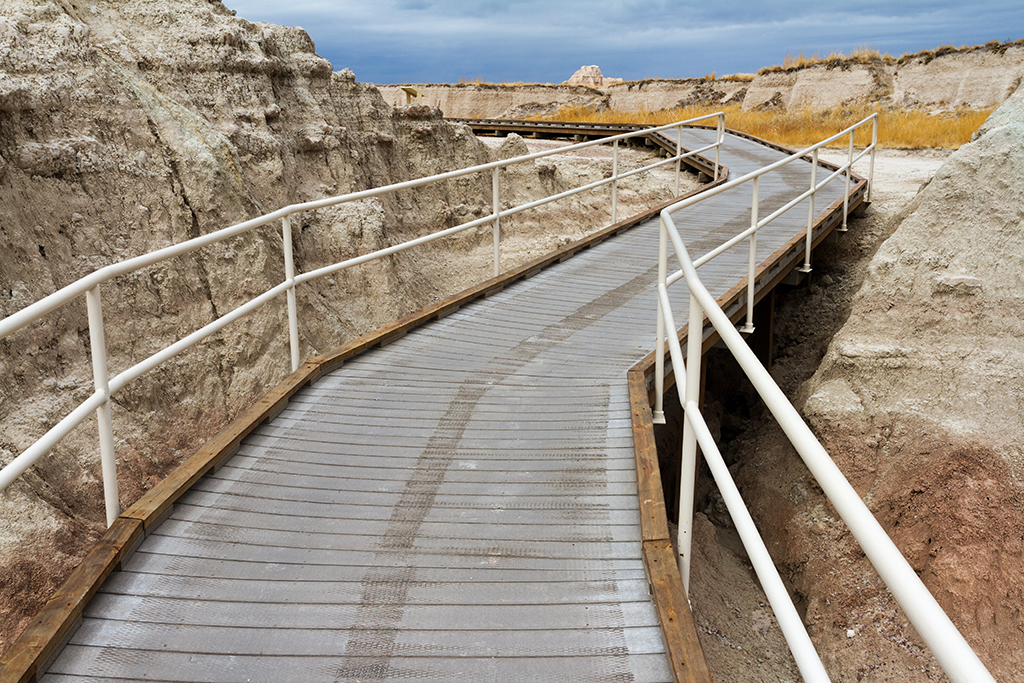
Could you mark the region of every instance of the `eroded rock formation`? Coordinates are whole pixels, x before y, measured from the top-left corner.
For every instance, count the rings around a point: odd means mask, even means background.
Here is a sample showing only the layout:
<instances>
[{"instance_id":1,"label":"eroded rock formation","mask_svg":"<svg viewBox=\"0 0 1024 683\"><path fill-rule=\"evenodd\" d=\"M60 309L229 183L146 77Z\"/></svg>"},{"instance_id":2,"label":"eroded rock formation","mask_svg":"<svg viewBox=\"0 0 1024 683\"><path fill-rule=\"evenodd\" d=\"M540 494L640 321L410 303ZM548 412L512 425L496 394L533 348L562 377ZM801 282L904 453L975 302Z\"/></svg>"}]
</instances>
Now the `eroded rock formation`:
<instances>
[{"instance_id":1,"label":"eroded rock formation","mask_svg":"<svg viewBox=\"0 0 1024 683\"><path fill-rule=\"evenodd\" d=\"M214 0L1 0L0 13L0 316L8 315L100 267L216 230L296 202L349 192L490 161L495 155L466 128L445 123L439 111L425 106L394 109L349 71L334 72L302 29L247 22ZM122 505L130 503L288 371L284 302L274 302L240 324L170 361L113 397ZM89 419L0 497L1 651L67 574L104 527L95 422ZM102 286L111 374L118 373L282 281L284 273L280 227L273 225ZM306 358L481 278L488 271L486 257L451 268L443 253L471 255L491 242L483 230L350 271L300 290L300 334ZM0 342L0 463L7 463L93 392L86 313L80 300ZM304 271L491 212L489 175L297 216L294 242L298 267ZM516 169L522 192L563 188L556 169Z\"/></svg>"},{"instance_id":2,"label":"eroded rock formation","mask_svg":"<svg viewBox=\"0 0 1024 683\"><path fill-rule=\"evenodd\" d=\"M568 80L563 82L563 85L582 85L596 87L605 87L615 83L623 82L622 78L612 78L604 77L598 65L581 66Z\"/></svg>"}]
</instances>

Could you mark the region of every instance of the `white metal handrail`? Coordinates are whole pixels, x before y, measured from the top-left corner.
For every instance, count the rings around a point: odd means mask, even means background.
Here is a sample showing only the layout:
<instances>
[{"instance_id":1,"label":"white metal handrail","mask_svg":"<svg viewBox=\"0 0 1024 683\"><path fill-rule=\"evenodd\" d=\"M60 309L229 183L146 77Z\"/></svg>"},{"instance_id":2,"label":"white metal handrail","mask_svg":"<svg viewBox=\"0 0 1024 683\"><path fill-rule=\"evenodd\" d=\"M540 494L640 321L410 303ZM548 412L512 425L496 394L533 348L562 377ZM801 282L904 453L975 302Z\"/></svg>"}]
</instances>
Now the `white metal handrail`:
<instances>
[{"instance_id":1,"label":"white metal handrail","mask_svg":"<svg viewBox=\"0 0 1024 683\"><path fill-rule=\"evenodd\" d=\"M666 209L669 215L748 182L752 185L751 226L696 260L695 267L703 265L745 239L749 239L746 303L747 311L745 333L753 332L753 313L755 288L757 232L770 223L805 199L810 199L806 231L804 263L800 271L810 272L814 219L814 200L817 193L835 178L844 175L846 180L842 230L847 230L850 187L854 163L870 152L867 199L870 200L878 131L877 113L818 143L766 166L729 181L698 196L694 196L677 203ZM811 187L765 218L759 220L759 194L760 178L789 164L806 159L810 153L811 173ZM820 149L844 137L849 136L847 161L823 181L817 182L818 153ZM665 332L659 300L655 381L656 385L653 419L656 424L664 423L663 401L664 371L664 338ZM683 278L683 270L667 274L667 242L663 235L659 252L659 280L670 285ZM872 143L859 154L854 156L854 137L857 130L872 124Z\"/></svg>"},{"instance_id":2,"label":"white metal handrail","mask_svg":"<svg viewBox=\"0 0 1024 683\"><path fill-rule=\"evenodd\" d=\"M291 205L248 221L100 269L0 321L0 340L84 294L87 303L95 392L50 429L44 435L0 470L0 491L6 488L93 412L97 413L107 523L111 525L120 513L110 405L111 396L132 381L283 293L287 298L290 355L292 372L301 365L295 286L348 268L489 223L493 226L493 273L500 275L500 219L562 198L611 184L613 225L617 220L617 185L621 179L675 162L677 196L681 160L715 148L715 179L718 175L718 149L724 138L724 114L717 113L526 155L344 195ZM99 286L116 278L242 234L280 219L282 224L285 281L117 375L109 375ZM291 215L366 199L478 173L492 173L493 212L487 216L309 272L296 275L292 249ZM507 166L609 142L613 143L613 172L611 177L518 206L501 210L499 171ZM618 173L618 144L621 140L676 129L713 119L718 123L715 142L698 149L684 152L678 142L675 156L625 173Z\"/></svg>"},{"instance_id":3,"label":"white metal handrail","mask_svg":"<svg viewBox=\"0 0 1024 683\"><path fill-rule=\"evenodd\" d=\"M701 414L698 404L703 331L705 314L728 347L822 489L953 683L996 683L993 678L808 427L699 278L696 267L708 258L692 260L672 219L673 213L696 202L685 200L661 211L661 241L658 292L659 362L666 342L683 396L684 421L679 508L679 563L684 585L688 588L692 526L693 488L698 444L711 470L803 678L809 681L828 681L828 676L800 619ZM685 367L668 296L667 243L670 239L690 294L687 349ZM749 179L756 183L762 173L754 173L725 185L733 187ZM818 145L788 158L786 163L812 152L815 160ZM849 172L843 210L848 212ZM756 190L752 235L756 235ZM852 131L843 131L851 136L849 157L852 164ZM748 303L753 297L752 282L747 294ZM878 139L876 126L872 145Z\"/></svg>"}]
</instances>

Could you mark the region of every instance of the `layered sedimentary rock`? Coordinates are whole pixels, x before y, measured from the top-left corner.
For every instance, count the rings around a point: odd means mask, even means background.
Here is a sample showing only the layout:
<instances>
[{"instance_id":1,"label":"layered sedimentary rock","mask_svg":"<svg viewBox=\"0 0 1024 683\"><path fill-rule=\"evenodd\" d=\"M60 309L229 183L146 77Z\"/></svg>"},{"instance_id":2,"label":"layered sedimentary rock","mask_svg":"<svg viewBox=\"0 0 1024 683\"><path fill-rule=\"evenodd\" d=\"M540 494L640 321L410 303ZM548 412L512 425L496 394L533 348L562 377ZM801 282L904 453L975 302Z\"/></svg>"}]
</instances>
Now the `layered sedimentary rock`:
<instances>
[{"instance_id":1,"label":"layered sedimentary rock","mask_svg":"<svg viewBox=\"0 0 1024 683\"><path fill-rule=\"evenodd\" d=\"M601 89L585 85L550 85L546 84L500 85L481 83L460 83L456 84L418 84L414 86L423 96L423 102L430 106L438 108L449 118L502 118L511 119L550 115L565 107L580 107L599 111L609 107L608 97ZM395 107L405 102L406 96L401 85L377 85L384 100Z\"/></svg>"}]
</instances>

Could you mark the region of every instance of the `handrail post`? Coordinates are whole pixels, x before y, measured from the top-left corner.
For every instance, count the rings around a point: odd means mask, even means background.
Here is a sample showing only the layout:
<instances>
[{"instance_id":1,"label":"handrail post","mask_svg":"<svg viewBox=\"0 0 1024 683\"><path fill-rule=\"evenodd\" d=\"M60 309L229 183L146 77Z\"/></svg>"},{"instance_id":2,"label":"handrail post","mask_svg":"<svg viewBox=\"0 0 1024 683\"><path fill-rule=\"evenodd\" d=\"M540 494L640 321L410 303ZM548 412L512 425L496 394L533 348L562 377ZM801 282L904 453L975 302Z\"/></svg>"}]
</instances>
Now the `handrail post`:
<instances>
[{"instance_id":1,"label":"handrail post","mask_svg":"<svg viewBox=\"0 0 1024 683\"><path fill-rule=\"evenodd\" d=\"M689 583L689 571L691 563L691 550L697 453L696 432L684 416L683 425L683 440L681 453L677 544L679 556L678 561L684 589L688 595ZM704 313L698 301L691 292L690 296L687 335L687 353L684 390L685 405L699 402Z\"/></svg>"},{"instance_id":2,"label":"handrail post","mask_svg":"<svg viewBox=\"0 0 1024 683\"><path fill-rule=\"evenodd\" d=\"M493 274L496 278L500 273L500 197L499 168L495 167L492 171L492 199L494 220L493 223Z\"/></svg>"},{"instance_id":3,"label":"handrail post","mask_svg":"<svg viewBox=\"0 0 1024 683\"><path fill-rule=\"evenodd\" d=\"M106 396L105 400L97 409L102 478L103 482L107 525L111 526L120 514L116 459L112 429L112 421L109 390L109 374L105 342L105 335L99 284L86 291L86 297L94 380L96 391Z\"/></svg>"},{"instance_id":4,"label":"handrail post","mask_svg":"<svg viewBox=\"0 0 1024 683\"><path fill-rule=\"evenodd\" d=\"M299 342L297 314L297 305L295 287L295 276L290 215L285 215L282 220L283 250L286 280L289 284L287 291L287 300L289 331L291 366L292 372L296 372L301 364Z\"/></svg>"},{"instance_id":5,"label":"handrail post","mask_svg":"<svg viewBox=\"0 0 1024 683\"><path fill-rule=\"evenodd\" d=\"M679 197L680 191L681 153L682 155L681 144L682 124L676 128L676 150L675 173L675 179L674 196Z\"/></svg>"},{"instance_id":6,"label":"handrail post","mask_svg":"<svg viewBox=\"0 0 1024 683\"><path fill-rule=\"evenodd\" d=\"M617 194L618 176L619 140L615 140L613 144L613 162L611 192L611 218L612 224L617 223Z\"/></svg>"},{"instance_id":7,"label":"handrail post","mask_svg":"<svg viewBox=\"0 0 1024 683\"><path fill-rule=\"evenodd\" d=\"M849 135L848 154L846 173L844 197L843 218L842 227L837 231L844 232L848 230L848 224L849 202L854 150L854 140L855 130L851 130Z\"/></svg>"},{"instance_id":8,"label":"handrail post","mask_svg":"<svg viewBox=\"0 0 1024 683\"><path fill-rule=\"evenodd\" d=\"M657 330L655 364L655 402L652 412L652 423L657 424L666 424L663 406L664 382L664 361L666 329L663 306L661 296L657 298ZM658 278L658 287L666 286L668 254L668 232L663 215L660 220ZM675 329L668 332L674 334Z\"/></svg>"},{"instance_id":9,"label":"handrail post","mask_svg":"<svg viewBox=\"0 0 1024 683\"><path fill-rule=\"evenodd\" d=\"M815 204L817 185L816 179L818 164L818 148L812 151L811 170L811 194L809 198L809 206L805 248L805 258L803 266L797 270L801 272L808 273L812 271L811 263L813 232L813 227L815 215Z\"/></svg>"},{"instance_id":10,"label":"handrail post","mask_svg":"<svg viewBox=\"0 0 1024 683\"><path fill-rule=\"evenodd\" d=\"M719 178L720 156L720 148L724 140L724 114L719 114L717 121L717 129L715 153L715 166L714 179L716 182Z\"/></svg>"},{"instance_id":11,"label":"handrail post","mask_svg":"<svg viewBox=\"0 0 1024 683\"><path fill-rule=\"evenodd\" d=\"M869 204L871 201L875 161L875 157L877 145L879 122L878 114L876 113L873 120L872 139L872 145L869 165L868 184L866 200Z\"/></svg>"},{"instance_id":12,"label":"handrail post","mask_svg":"<svg viewBox=\"0 0 1024 683\"><path fill-rule=\"evenodd\" d=\"M754 295L756 259L757 232L759 209L759 184L760 176L754 178L752 182L753 188L752 192L751 225L753 231L750 236L750 245L748 265L747 306L746 323L740 331L748 334L754 331L753 319L754 315Z\"/></svg>"}]
</instances>

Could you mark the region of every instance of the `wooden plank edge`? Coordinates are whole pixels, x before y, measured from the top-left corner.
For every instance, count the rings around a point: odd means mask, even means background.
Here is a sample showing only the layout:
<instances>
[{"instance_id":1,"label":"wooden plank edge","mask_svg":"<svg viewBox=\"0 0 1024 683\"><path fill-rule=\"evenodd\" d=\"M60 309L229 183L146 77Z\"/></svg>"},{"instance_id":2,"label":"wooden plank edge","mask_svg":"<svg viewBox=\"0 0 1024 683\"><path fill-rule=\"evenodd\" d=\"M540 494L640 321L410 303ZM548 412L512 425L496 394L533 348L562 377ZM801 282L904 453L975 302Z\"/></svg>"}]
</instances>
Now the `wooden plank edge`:
<instances>
[{"instance_id":1,"label":"wooden plank edge","mask_svg":"<svg viewBox=\"0 0 1024 683\"><path fill-rule=\"evenodd\" d=\"M643 556L660 624L665 637L671 669L677 683L711 683L712 677L698 636L695 622L684 590L675 555L671 542L665 539L643 541Z\"/></svg>"},{"instance_id":2,"label":"wooden plank edge","mask_svg":"<svg viewBox=\"0 0 1024 683\"><path fill-rule=\"evenodd\" d=\"M723 166L724 171L720 179L571 243L552 253L442 300L307 361L242 413L202 447L121 514L70 576L0 659L0 683L33 681L41 665L62 648L65 636L81 615L85 606L109 575L114 571L140 538L155 528L173 505L195 482L236 451L242 439L281 407L302 387L315 381L350 357L452 311L490 291L503 288L507 283L533 275L542 268L557 262L566 253L573 253L646 221L671 204L725 182L729 170Z\"/></svg>"},{"instance_id":3,"label":"wooden plank edge","mask_svg":"<svg viewBox=\"0 0 1024 683\"><path fill-rule=\"evenodd\" d=\"M643 371L635 368L627 373L635 454L641 526L641 535L643 540L669 540L666 508L659 466L646 380Z\"/></svg>"},{"instance_id":4,"label":"wooden plank edge","mask_svg":"<svg viewBox=\"0 0 1024 683\"><path fill-rule=\"evenodd\" d=\"M674 679L678 683L712 683L712 678L683 586L674 550L670 539L647 388L646 377L654 368L641 362L627 372L637 472L638 501L640 510L643 560Z\"/></svg>"},{"instance_id":5,"label":"wooden plank edge","mask_svg":"<svg viewBox=\"0 0 1024 683\"><path fill-rule=\"evenodd\" d=\"M0 683L27 683L36 680L37 674L45 672L45 667L60 650L77 625L85 606L109 575L118 568L123 558L143 532L142 523L138 520L121 517L115 520L61 587L57 590L0 660Z\"/></svg>"}]
</instances>

